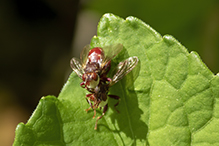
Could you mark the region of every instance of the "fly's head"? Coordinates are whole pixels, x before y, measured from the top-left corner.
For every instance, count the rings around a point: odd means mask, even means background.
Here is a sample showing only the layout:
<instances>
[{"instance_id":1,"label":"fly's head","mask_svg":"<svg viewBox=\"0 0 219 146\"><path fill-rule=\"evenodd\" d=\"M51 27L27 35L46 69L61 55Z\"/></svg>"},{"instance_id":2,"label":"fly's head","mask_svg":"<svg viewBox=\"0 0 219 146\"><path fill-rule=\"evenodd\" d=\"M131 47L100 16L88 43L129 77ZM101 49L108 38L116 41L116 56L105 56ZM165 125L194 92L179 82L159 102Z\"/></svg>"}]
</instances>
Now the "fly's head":
<instances>
[{"instance_id":1,"label":"fly's head","mask_svg":"<svg viewBox=\"0 0 219 146\"><path fill-rule=\"evenodd\" d=\"M88 62L95 62L99 64L101 64L104 58L104 54L103 49L99 47L94 47L96 48L91 49L88 54Z\"/></svg>"}]
</instances>

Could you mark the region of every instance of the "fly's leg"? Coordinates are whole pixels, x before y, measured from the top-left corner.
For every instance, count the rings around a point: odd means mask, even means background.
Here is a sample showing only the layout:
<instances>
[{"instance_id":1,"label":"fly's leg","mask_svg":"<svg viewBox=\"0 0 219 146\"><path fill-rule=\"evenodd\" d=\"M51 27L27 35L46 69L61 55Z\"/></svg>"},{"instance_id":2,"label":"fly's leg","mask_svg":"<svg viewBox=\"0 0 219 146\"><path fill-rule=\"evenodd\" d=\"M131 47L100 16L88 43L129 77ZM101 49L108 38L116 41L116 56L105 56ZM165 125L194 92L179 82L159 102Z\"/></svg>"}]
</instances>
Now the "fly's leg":
<instances>
[{"instance_id":1,"label":"fly's leg","mask_svg":"<svg viewBox=\"0 0 219 146\"><path fill-rule=\"evenodd\" d=\"M89 101L91 100L86 99L90 106L89 108L85 110L87 112L91 109L93 109L93 106L91 102Z\"/></svg>"},{"instance_id":2,"label":"fly's leg","mask_svg":"<svg viewBox=\"0 0 219 146\"><path fill-rule=\"evenodd\" d=\"M83 82L81 82L80 85L82 88L85 88L85 83Z\"/></svg>"},{"instance_id":3,"label":"fly's leg","mask_svg":"<svg viewBox=\"0 0 219 146\"><path fill-rule=\"evenodd\" d=\"M87 112L91 109L93 109L94 113L93 117L92 118L94 119L96 115L96 109L91 108L90 106L89 108L85 110Z\"/></svg>"},{"instance_id":4,"label":"fly's leg","mask_svg":"<svg viewBox=\"0 0 219 146\"><path fill-rule=\"evenodd\" d=\"M108 78L106 79L109 83L113 80L111 78Z\"/></svg>"},{"instance_id":5,"label":"fly's leg","mask_svg":"<svg viewBox=\"0 0 219 146\"><path fill-rule=\"evenodd\" d=\"M87 94L86 97L86 101L87 101L90 106L89 108L85 110L87 112L91 109L93 109L93 105L90 101L90 99L87 99L87 98L91 96L93 94Z\"/></svg>"},{"instance_id":6,"label":"fly's leg","mask_svg":"<svg viewBox=\"0 0 219 146\"><path fill-rule=\"evenodd\" d=\"M93 120L95 118L96 114L96 109L92 109L94 110Z\"/></svg>"},{"instance_id":7,"label":"fly's leg","mask_svg":"<svg viewBox=\"0 0 219 146\"><path fill-rule=\"evenodd\" d=\"M84 111L88 112L91 108L92 109L90 106L89 108Z\"/></svg>"},{"instance_id":8,"label":"fly's leg","mask_svg":"<svg viewBox=\"0 0 219 146\"><path fill-rule=\"evenodd\" d=\"M87 94L86 97L88 97L86 99L89 104L91 106L89 108L85 110L87 112L91 109L93 109L94 113L93 118L95 118L96 114L96 107L95 109L96 106L92 104L90 100L94 101L92 99L92 95L94 94ZM89 99L87 99L88 98L89 96Z\"/></svg>"},{"instance_id":9,"label":"fly's leg","mask_svg":"<svg viewBox=\"0 0 219 146\"><path fill-rule=\"evenodd\" d=\"M115 99L119 101L114 105L115 110L119 113L121 113L117 110L116 105L117 107L120 101L120 97L115 95L108 95L109 97Z\"/></svg>"},{"instance_id":10,"label":"fly's leg","mask_svg":"<svg viewBox=\"0 0 219 146\"><path fill-rule=\"evenodd\" d=\"M86 112L90 110L92 108L93 110L93 106L91 102L90 103L90 99L87 99L87 98L92 96L92 94L87 94L86 97L86 100L90 106L87 110L86 108Z\"/></svg>"},{"instance_id":11,"label":"fly's leg","mask_svg":"<svg viewBox=\"0 0 219 146\"><path fill-rule=\"evenodd\" d=\"M93 95L91 94L87 94L86 96L87 98Z\"/></svg>"},{"instance_id":12,"label":"fly's leg","mask_svg":"<svg viewBox=\"0 0 219 146\"><path fill-rule=\"evenodd\" d=\"M94 128L96 131L97 127L98 120L102 118L105 114L108 108L108 104L106 104L103 109L103 112L101 116L97 118L95 125L95 128Z\"/></svg>"},{"instance_id":13,"label":"fly's leg","mask_svg":"<svg viewBox=\"0 0 219 146\"><path fill-rule=\"evenodd\" d=\"M93 109L94 113L93 118L95 118L96 114L96 109L94 109L92 103L90 102L91 101L86 99L87 101L90 105L90 107L84 111L88 112L90 109Z\"/></svg>"}]
</instances>

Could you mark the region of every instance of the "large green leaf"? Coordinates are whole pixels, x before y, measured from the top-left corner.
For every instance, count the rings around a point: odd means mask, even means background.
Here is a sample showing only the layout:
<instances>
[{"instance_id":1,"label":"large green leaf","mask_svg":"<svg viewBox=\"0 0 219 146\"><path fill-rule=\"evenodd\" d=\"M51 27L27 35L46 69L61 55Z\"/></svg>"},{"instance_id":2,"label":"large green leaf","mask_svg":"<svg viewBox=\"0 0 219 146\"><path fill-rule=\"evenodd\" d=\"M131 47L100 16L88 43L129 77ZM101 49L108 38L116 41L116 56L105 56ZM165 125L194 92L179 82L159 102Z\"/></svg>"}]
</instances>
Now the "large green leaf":
<instances>
[{"instance_id":1,"label":"large green leaf","mask_svg":"<svg viewBox=\"0 0 219 146\"><path fill-rule=\"evenodd\" d=\"M219 95L219 76L214 76L210 70L203 64L198 55L194 52L189 53L184 47L171 36L167 35L163 37L150 27L140 20L134 17L129 17L125 20L118 17L112 14L105 14L101 19L99 23L97 35L93 37L90 45L103 47L111 44L122 43L125 49L112 61L112 68L121 61L125 59L129 56L138 56L140 61L137 67L123 79L110 88L110 94L120 95L121 101L118 107L119 113L116 112L113 106L117 101L109 99L109 109L104 117L98 123L98 130L94 130L95 119L92 119L93 111L86 113L84 110L89 107L85 99L86 90L79 86L81 79L74 73L71 74L67 82L64 86L58 98L51 96L43 97L40 101L38 106L32 116L26 124L21 123L17 126L14 146L27 145L113 145L163 145L219 145L219 103L218 99ZM102 113L98 110L97 117Z\"/></svg>"}]
</instances>

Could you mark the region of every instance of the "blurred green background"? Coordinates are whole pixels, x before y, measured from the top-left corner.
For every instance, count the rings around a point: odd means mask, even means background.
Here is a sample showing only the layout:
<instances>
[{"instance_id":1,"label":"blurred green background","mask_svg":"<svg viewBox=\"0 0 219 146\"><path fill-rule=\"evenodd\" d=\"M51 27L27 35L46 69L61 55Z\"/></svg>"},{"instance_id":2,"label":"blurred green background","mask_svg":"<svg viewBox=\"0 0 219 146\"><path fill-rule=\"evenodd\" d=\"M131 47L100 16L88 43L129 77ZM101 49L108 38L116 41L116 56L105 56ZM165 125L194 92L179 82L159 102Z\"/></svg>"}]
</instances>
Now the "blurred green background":
<instances>
[{"instance_id":1,"label":"blurred green background","mask_svg":"<svg viewBox=\"0 0 219 146\"><path fill-rule=\"evenodd\" d=\"M145 0L64 0L60 1L56 0L1 0L0 5L0 68L0 141L1 145L6 146L10 146L13 142L15 126L20 122L25 123L37 105L39 100L42 96L51 94L57 96L71 71L69 64L71 57L76 56L78 57L83 46L89 43L92 36L96 34L96 27L101 16L105 13L113 13L121 17L134 16L142 20L148 24L162 35L169 34L173 36L183 44L190 52L195 51L199 53L203 61L209 68L215 74L219 72L219 6L219 0L195 0L191 1L181 0L177 1L171 0L164 1L160 0L149 1Z\"/></svg>"}]
</instances>

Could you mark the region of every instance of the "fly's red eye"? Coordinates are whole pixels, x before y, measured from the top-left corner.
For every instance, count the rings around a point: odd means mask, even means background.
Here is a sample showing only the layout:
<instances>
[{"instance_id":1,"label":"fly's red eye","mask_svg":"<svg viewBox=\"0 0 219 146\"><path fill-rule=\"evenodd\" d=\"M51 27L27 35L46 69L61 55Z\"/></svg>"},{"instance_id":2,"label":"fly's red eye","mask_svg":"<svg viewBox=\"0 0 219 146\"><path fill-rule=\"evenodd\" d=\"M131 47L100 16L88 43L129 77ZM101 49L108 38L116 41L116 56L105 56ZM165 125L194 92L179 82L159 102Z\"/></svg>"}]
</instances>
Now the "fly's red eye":
<instances>
[{"instance_id":1,"label":"fly's red eye","mask_svg":"<svg viewBox=\"0 0 219 146\"><path fill-rule=\"evenodd\" d=\"M94 47L96 48L91 49L89 52L88 56L92 54L92 53L101 54L102 54L102 48L98 47Z\"/></svg>"}]
</instances>

